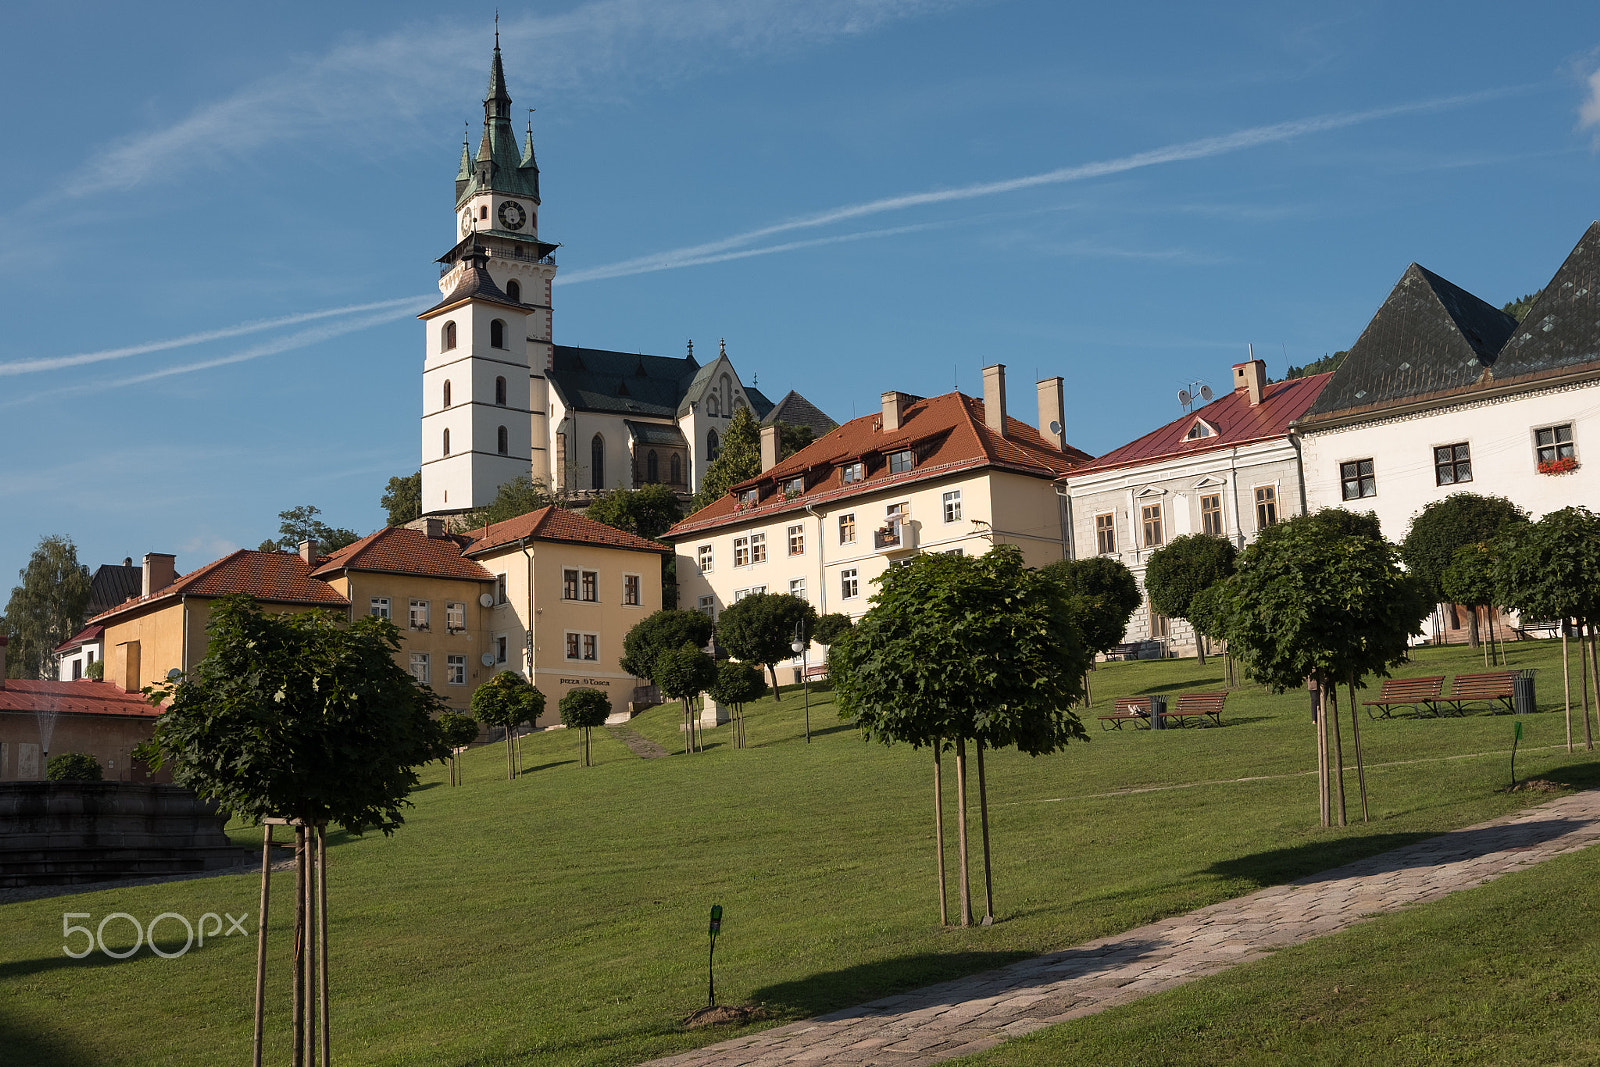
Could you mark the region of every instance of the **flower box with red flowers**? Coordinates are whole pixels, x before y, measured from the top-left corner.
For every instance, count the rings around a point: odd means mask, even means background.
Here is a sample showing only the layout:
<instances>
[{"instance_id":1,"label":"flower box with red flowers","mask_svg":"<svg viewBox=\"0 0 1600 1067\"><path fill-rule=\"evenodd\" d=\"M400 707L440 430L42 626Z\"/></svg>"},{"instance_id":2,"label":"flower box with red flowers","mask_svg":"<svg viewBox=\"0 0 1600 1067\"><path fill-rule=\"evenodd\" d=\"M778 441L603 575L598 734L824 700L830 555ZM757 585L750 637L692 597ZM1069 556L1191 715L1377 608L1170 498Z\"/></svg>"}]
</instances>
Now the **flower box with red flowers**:
<instances>
[{"instance_id":1,"label":"flower box with red flowers","mask_svg":"<svg viewBox=\"0 0 1600 1067\"><path fill-rule=\"evenodd\" d=\"M1578 464L1575 458L1571 456L1539 461L1537 470L1542 474L1555 475L1565 474L1577 469Z\"/></svg>"}]
</instances>

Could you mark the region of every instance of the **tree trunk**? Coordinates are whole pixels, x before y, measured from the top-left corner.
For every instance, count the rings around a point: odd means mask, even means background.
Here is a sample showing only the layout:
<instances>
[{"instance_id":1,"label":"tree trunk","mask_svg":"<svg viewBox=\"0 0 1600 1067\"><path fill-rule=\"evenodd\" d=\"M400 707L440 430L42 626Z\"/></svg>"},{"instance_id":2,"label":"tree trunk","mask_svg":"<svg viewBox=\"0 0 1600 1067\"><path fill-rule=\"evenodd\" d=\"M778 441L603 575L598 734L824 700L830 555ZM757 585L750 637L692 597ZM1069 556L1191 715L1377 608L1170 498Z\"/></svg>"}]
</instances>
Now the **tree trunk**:
<instances>
[{"instance_id":1,"label":"tree trunk","mask_svg":"<svg viewBox=\"0 0 1600 1067\"><path fill-rule=\"evenodd\" d=\"M1319 679L1316 689L1312 690L1313 719L1317 733L1317 752L1320 825L1327 828L1330 824L1329 782L1326 737L1323 708L1323 693Z\"/></svg>"},{"instance_id":2,"label":"tree trunk","mask_svg":"<svg viewBox=\"0 0 1600 1067\"><path fill-rule=\"evenodd\" d=\"M1480 642L1478 626L1477 608L1473 607L1470 612L1467 623L1467 635L1469 647L1476 650L1480 647Z\"/></svg>"},{"instance_id":3,"label":"tree trunk","mask_svg":"<svg viewBox=\"0 0 1600 1067\"><path fill-rule=\"evenodd\" d=\"M960 926L969 928L972 924L967 841L966 777L964 739L958 736L956 742L957 797L959 880L959 892Z\"/></svg>"},{"instance_id":4,"label":"tree trunk","mask_svg":"<svg viewBox=\"0 0 1600 1067\"><path fill-rule=\"evenodd\" d=\"M1086 671L1083 676L1085 700L1085 707L1092 708L1092 691L1090 679L1090 672Z\"/></svg>"},{"instance_id":5,"label":"tree trunk","mask_svg":"<svg viewBox=\"0 0 1600 1067\"><path fill-rule=\"evenodd\" d=\"M769 673L771 677L773 686L774 698L775 702L781 702L781 692L775 670L775 665L768 665Z\"/></svg>"},{"instance_id":6,"label":"tree trunk","mask_svg":"<svg viewBox=\"0 0 1600 1067\"><path fill-rule=\"evenodd\" d=\"M1196 631L1195 633L1196 641L1198 666L1203 666L1206 664L1205 643L1205 637Z\"/></svg>"},{"instance_id":7,"label":"tree trunk","mask_svg":"<svg viewBox=\"0 0 1600 1067\"><path fill-rule=\"evenodd\" d=\"M983 852L986 913L981 925L988 926L993 925L994 919L990 844L989 828L987 817L986 784L983 741L979 738L976 743L976 752L980 801L980 821Z\"/></svg>"},{"instance_id":8,"label":"tree trunk","mask_svg":"<svg viewBox=\"0 0 1600 1067\"><path fill-rule=\"evenodd\" d=\"M1586 640L1587 620L1579 618L1578 623L1578 642L1580 657L1582 710L1583 714L1586 749L1593 750L1593 739L1589 715L1589 662L1586 652Z\"/></svg>"},{"instance_id":9,"label":"tree trunk","mask_svg":"<svg viewBox=\"0 0 1600 1067\"><path fill-rule=\"evenodd\" d=\"M1490 658L1492 639L1491 641L1483 643L1483 656L1485 668L1490 666ZM1473 621L1476 626L1480 609L1480 606L1474 605L1472 609L1473 615Z\"/></svg>"},{"instance_id":10,"label":"tree trunk","mask_svg":"<svg viewBox=\"0 0 1600 1067\"><path fill-rule=\"evenodd\" d=\"M942 739L934 738L934 773L935 829L939 899L939 908L941 927L948 926L946 872L945 867L943 818L942 807L942 770L940 749L942 744Z\"/></svg>"},{"instance_id":11,"label":"tree trunk","mask_svg":"<svg viewBox=\"0 0 1600 1067\"><path fill-rule=\"evenodd\" d=\"M1350 713L1358 774L1358 783L1364 824L1370 821L1367 794L1364 775L1364 762L1359 733L1359 715L1354 680L1348 686Z\"/></svg>"},{"instance_id":12,"label":"tree trunk","mask_svg":"<svg viewBox=\"0 0 1600 1067\"><path fill-rule=\"evenodd\" d=\"M1588 625L1587 645L1592 677L1595 681L1596 695L1596 720L1600 722L1600 658L1597 658L1596 649L1596 639L1593 625ZM1589 722L1586 714L1585 727L1586 739L1590 738ZM1592 748L1592 740L1588 740L1588 747Z\"/></svg>"},{"instance_id":13,"label":"tree trunk","mask_svg":"<svg viewBox=\"0 0 1600 1067\"><path fill-rule=\"evenodd\" d=\"M304 956L306 945L306 835L304 825L295 825L295 854L296 872L292 959L293 964L291 1017L292 1067L306 1067L304 1059L305 1043L304 1025L306 996L304 968Z\"/></svg>"},{"instance_id":14,"label":"tree trunk","mask_svg":"<svg viewBox=\"0 0 1600 1067\"><path fill-rule=\"evenodd\" d=\"M1566 741L1569 754L1573 752L1573 744L1571 714L1570 683L1570 658L1568 646L1567 621L1564 617L1560 622L1561 628L1563 659L1563 672L1566 736Z\"/></svg>"},{"instance_id":15,"label":"tree trunk","mask_svg":"<svg viewBox=\"0 0 1600 1067\"><path fill-rule=\"evenodd\" d=\"M688 698L684 696L681 700L683 711L685 754L690 754L692 750L692 726Z\"/></svg>"},{"instance_id":16,"label":"tree trunk","mask_svg":"<svg viewBox=\"0 0 1600 1067\"><path fill-rule=\"evenodd\" d=\"M1342 756L1342 737L1339 721L1339 712L1337 704L1337 685L1335 681L1329 685L1329 703L1331 711L1330 720L1333 733L1338 811L1338 825L1344 828L1347 824L1347 812L1344 779L1344 768Z\"/></svg>"}]
</instances>

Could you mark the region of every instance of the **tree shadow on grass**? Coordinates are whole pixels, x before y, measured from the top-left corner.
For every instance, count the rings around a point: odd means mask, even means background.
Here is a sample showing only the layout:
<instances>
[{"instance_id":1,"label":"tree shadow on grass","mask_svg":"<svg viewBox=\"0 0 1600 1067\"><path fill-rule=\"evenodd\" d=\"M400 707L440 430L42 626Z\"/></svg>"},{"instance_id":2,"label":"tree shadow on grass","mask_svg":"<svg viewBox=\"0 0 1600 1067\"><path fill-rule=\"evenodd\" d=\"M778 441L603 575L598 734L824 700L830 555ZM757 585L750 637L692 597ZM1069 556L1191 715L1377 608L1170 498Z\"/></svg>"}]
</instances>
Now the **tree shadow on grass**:
<instances>
[{"instance_id":1,"label":"tree shadow on grass","mask_svg":"<svg viewBox=\"0 0 1600 1067\"><path fill-rule=\"evenodd\" d=\"M1157 694L1181 690L1212 691L1217 687L1225 687L1225 679L1220 676L1214 678L1202 678L1142 688L1135 695Z\"/></svg>"},{"instance_id":2,"label":"tree shadow on grass","mask_svg":"<svg viewBox=\"0 0 1600 1067\"><path fill-rule=\"evenodd\" d=\"M30 1067L71 1067L94 1062L94 1058L85 1050L77 1048L57 1031L42 1034L31 1028L19 1024L0 1012L0 1049L5 1049L5 1062L30 1065Z\"/></svg>"},{"instance_id":3,"label":"tree shadow on grass","mask_svg":"<svg viewBox=\"0 0 1600 1067\"><path fill-rule=\"evenodd\" d=\"M1577 790L1600 788L1600 762L1589 762L1551 768L1534 776ZM1524 773L1523 778L1530 777Z\"/></svg>"},{"instance_id":4,"label":"tree shadow on grass","mask_svg":"<svg viewBox=\"0 0 1600 1067\"><path fill-rule=\"evenodd\" d=\"M581 761L573 759L558 760L523 768L520 773L524 775L563 766L576 765Z\"/></svg>"}]
</instances>

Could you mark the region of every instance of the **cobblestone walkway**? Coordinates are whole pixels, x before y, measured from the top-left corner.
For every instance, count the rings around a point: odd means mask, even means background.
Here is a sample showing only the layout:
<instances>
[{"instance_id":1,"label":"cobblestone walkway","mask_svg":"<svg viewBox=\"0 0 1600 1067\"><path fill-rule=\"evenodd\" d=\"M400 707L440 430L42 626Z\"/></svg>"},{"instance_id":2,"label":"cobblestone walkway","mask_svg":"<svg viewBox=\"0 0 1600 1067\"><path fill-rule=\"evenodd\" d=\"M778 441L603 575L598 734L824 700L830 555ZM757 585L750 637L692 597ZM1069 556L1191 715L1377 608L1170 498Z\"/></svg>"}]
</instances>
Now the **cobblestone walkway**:
<instances>
[{"instance_id":1,"label":"cobblestone walkway","mask_svg":"<svg viewBox=\"0 0 1600 1067\"><path fill-rule=\"evenodd\" d=\"M1588 791L1209 907L994 970L891 997L655 1061L651 1067L774 1067L790 1064L824 1064L848 1067L917 1067L988 1049L1011 1037L1159 992L1264 955L1269 951L1343 929L1370 916L1437 899L1600 840L1600 791Z\"/></svg>"},{"instance_id":2,"label":"cobblestone walkway","mask_svg":"<svg viewBox=\"0 0 1600 1067\"><path fill-rule=\"evenodd\" d=\"M669 754L665 749L628 727L615 726L607 728L611 735L623 743L639 757L647 759L661 758Z\"/></svg>"}]
</instances>

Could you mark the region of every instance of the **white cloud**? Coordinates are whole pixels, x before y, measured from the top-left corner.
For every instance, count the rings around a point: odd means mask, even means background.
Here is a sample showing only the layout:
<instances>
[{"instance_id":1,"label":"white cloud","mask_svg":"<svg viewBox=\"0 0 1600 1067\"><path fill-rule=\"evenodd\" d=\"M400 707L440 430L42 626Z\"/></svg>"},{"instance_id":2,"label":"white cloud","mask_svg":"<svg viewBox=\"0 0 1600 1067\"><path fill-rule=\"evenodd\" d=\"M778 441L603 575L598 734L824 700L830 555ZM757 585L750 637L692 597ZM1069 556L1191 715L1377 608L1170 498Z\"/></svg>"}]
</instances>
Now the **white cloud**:
<instances>
[{"instance_id":1,"label":"white cloud","mask_svg":"<svg viewBox=\"0 0 1600 1067\"><path fill-rule=\"evenodd\" d=\"M1592 127L1600 127L1600 69L1588 76L1587 82L1589 89L1589 96L1581 105L1579 111L1579 129L1584 129Z\"/></svg>"}]
</instances>

